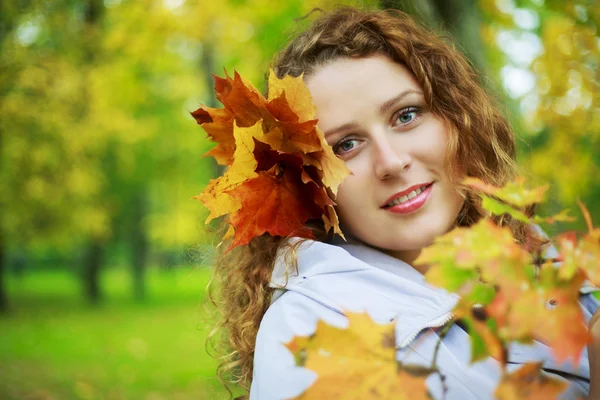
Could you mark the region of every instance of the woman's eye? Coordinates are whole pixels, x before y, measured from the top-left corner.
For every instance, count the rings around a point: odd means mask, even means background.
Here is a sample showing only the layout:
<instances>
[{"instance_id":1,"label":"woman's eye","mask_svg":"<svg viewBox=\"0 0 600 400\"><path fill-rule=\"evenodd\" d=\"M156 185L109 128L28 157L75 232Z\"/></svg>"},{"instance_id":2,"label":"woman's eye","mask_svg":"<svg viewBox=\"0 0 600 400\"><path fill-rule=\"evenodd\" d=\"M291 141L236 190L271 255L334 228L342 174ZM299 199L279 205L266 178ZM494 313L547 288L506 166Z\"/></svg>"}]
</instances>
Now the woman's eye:
<instances>
[{"instance_id":1,"label":"woman's eye","mask_svg":"<svg viewBox=\"0 0 600 400\"><path fill-rule=\"evenodd\" d=\"M343 140L334 146L333 145L333 150L335 154L340 155L342 155L354 149L358 144L358 140L356 139L345 139L347 140Z\"/></svg>"},{"instance_id":2,"label":"woman's eye","mask_svg":"<svg viewBox=\"0 0 600 400\"><path fill-rule=\"evenodd\" d=\"M419 110L414 107L412 107L407 109L403 110L396 116L394 125L406 125L410 123L417 118Z\"/></svg>"}]
</instances>

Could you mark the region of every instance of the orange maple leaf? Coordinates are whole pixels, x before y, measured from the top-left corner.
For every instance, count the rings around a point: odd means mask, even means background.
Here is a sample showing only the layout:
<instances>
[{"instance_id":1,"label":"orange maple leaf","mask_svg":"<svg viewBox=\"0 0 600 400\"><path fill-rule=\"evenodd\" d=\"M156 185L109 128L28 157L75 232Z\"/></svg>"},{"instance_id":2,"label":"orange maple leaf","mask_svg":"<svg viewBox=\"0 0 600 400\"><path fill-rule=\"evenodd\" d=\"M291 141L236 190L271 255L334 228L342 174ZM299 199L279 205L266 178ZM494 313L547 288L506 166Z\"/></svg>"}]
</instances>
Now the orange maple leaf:
<instances>
[{"instance_id":1,"label":"orange maple leaf","mask_svg":"<svg viewBox=\"0 0 600 400\"><path fill-rule=\"evenodd\" d=\"M600 286L600 228L594 228L589 212L580 201L579 204L588 228L588 233L583 235L579 240L575 232L567 232L560 235L556 238L559 248L559 253L563 262L561 269L561 278L568 279L578 270L584 273L587 279L595 286Z\"/></svg>"},{"instance_id":2,"label":"orange maple leaf","mask_svg":"<svg viewBox=\"0 0 600 400\"><path fill-rule=\"evenodd\" d=\"M191 113L197 122L202 126L212 140L218 143L217 147L209 151L206 155L213 156L220 165L228 165L232 164L235 147L235 139L233 134L234 118L238 127L250 127L263 117L268 117L265 107L266 99L251 85L244 82L239 74L235 71L233 79L226 74L226 78L221 78L214 75L216 98L226 107L222 109L202 107Z\"/></svg>"},{"instance_id":3,"label":"orange maple leaf","mask_svg":"<svg viewBox=\"0 0 600 400\"><path fill-rule=\"evenodd\" d=\"M509 374L505 374L495 393L495 397L500 400L541 400L556 399L560 394L566 390L568 386L568 382L562 381L543 374L541 370L541 363L527 363L514 372Z\"/></svg>"},{"instance_id":4,"label":"orange maple leaf","mask_svg":"<svg viewBox=\"0 0 600 400\"><path fill-rule=\"evenodd\" d=\"M298 399L336 399L357 400L378 398L383 399L392 399L423 400L428 399L425 380L432 371L428 370L415 373L410 366L402 366L397 363L395 356L394 324L378 325L367 314L347 313L349 325L346 329L334 327L319 320L315 333L309 337L296 337L286 345L295 356L298 364L317 373L317 380Z\"/></svg>"},{"instance_id":5,"label":"orange maple leaf","mask_svg":"<svg viewBox=\"0 0 600 400\"><path fill-rule=\"evenodd\" d=\"M212 139L218 141L218 145L205 154L215 158L220 165L231 165L233 153L235 149L235 140L232 133L233 127L233 116L227 109L216 109L207 107L196 110L192 114L197 121Z\"/></svg>"},{"instance_id":6,"label":"orange maple leaf","mask_svg":"<svg viewBox=\"0 0 600 400\"><path fill-rule=\"evenodd\" d=\"M294 178L293 174L285 171L278 175L275 165L274 170L267 172L259 172L258 177L248 181L228 192L231 196L240 200L244 212L239 212L232 215L229 221L235 230L235 237L231 246L245 245L253 238L266 233L283 236L293 233L297 236L312 238L313 236L309 229L302 229L307 219L318 219L322 213L312 200L309 195Z\"/></svg>"},{"instance_id":7,"label":"orange maple leaf","mask_svg":"<svg viewBox=\"0 0 600 400\"><path fill-rule=\"evenodd\" d=\"M583 281L583 275L576 275L572 281L563 281L558 277L559 272L549 263L543 267L537 280L528 285L522 285L518 288L514 287L510 293L501 289L492 302L486 309L490 316L497 321L500 336L505 340L517 340L526 342L535 339L542 341L551 347L556 359L560 362L570 358L577 364L582 351L590 340L590 336L579 303L579 289Z\"/></svg>"}]
</instances>

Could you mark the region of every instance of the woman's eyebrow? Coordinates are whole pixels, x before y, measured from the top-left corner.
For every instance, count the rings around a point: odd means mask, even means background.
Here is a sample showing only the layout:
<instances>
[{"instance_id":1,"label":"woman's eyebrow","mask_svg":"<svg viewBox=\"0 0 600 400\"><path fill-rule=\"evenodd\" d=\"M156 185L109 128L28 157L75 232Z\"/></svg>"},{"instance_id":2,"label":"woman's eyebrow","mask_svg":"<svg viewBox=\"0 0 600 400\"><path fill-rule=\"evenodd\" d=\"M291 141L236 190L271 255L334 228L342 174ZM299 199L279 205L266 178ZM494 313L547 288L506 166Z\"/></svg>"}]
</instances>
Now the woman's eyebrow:
<instances>
[{"instance_id":1,"label":"woman's eyebrow","mask_svg":"<svg viewBox=\"0 0 600 400\"><path fill-rule=\"evenodd\" d=\"M355 122L350 122L329 130L324 133L325 139L329 136L333 135L341 131L347 130L354 129L358 127L358 124Z\"/></svg>"},{"instance_id":2,"label":"woman's eyebrow","mask_svg":"<svg viewBox=\"0 0 600 400\"><path fill-rule=\"evenodd\" d=\"M417 90L410 89L401 93L397 96L389 100L382 104L380 108L380 114L384 114L397 103L405 97L412 94L423 95L423 93L422 92Z\"/></svg>"}]
</instances>

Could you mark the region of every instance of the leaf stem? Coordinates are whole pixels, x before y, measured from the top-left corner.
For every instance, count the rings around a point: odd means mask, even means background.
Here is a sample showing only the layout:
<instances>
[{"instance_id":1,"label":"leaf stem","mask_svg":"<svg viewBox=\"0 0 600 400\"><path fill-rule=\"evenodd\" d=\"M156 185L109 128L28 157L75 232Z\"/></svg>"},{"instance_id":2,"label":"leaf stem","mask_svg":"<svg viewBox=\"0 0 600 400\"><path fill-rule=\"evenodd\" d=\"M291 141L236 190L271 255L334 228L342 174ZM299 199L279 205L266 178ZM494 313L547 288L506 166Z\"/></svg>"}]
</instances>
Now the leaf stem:
<instances>
[{"instance_id":1,"label":"leaf stem","mask_svg":"<svg viewBox=\"0 0 600 400\"><path fill-rule=\"evenodd\" d=\"M439 333L439 338L436 344L434 351L431 368L434 369L436 368L437 357L438 355L440 346L443 339L446 335L452 326L454 325L455 321L450 321L450 322L443 326Z\"/></svg>"},{"instance_id":2,"label":"leaf stem","mask_svg":"<svg viewBox=\"0 0 600 400\"><path fill-rule=\"evenodd\" d=\"M442 399L445 399L448 389L445 382L445 377L442 373L437 367L437 359L440 347L443 339L455 323L455 321L451 321L443 326L439 333L439 338L436 344L434 351L431 367L431 369L435 370L438 375L440 376L440 380L442 385Z\"/></svg>"}]
</instances>

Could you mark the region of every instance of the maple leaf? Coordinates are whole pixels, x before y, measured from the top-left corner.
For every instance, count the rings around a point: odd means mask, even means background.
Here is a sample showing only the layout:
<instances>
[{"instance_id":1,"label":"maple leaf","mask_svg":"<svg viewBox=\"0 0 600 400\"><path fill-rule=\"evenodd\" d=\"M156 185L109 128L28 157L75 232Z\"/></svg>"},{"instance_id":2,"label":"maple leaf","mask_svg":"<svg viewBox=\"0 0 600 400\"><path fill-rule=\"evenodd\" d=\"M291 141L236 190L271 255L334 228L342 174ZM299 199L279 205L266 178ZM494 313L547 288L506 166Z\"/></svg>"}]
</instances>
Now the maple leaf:
<instances>
[{"instance_id":1,"label":"maple leaf","mask_svg":"<svg viewBox=\"0 0 600 400\"><path fill-rule=\"evenodd\" d=\"M268 233L274 236L284 236L294 233L298 236L313 238L309 230L303 228L305 222L310 218L318 219L321 215L321 210L316 206L311 198L299 186L291 174L284 172L281 176L277 176L276 167L271 172L259 172L257 177L229 191L229 195L240 200L244 213L239 212L232 215L229 221L235 230L235 238L231 247L247 244L252 238Z\"/></svg>"},{"instance_id":2,"label":"maple leaf","mask_svg":"<svg viewBox=\"0 0 600 400\"><path fill-rule=\"evenodd\" d=\"M202 126L212 140L217 141L219 144L204 155L213 156L220 165L230 165L233 161L232 157L235 149L235 139L233 135L233 116L227 109L218 109L205 107L197 110L192 113L197 122Z\"/></svg>"},{"instance_id":3,"label":"maple leaf","mask_svg":"<svg viewBox=\"0 0 600 400\"><path fill-rule=\"evenodd\" d=\"M500 400L541 400L556 399L560 394L566 390L569 384L565 381L556 379L543 374L541 370L541 363L527 363L512 373L504 375L495 392L495 397Z\"/></svg>"},{"instance_id":4,"label":"maple leaf","mask_svg":"<svg viewBox=\"0 0 600 400\"><path fill-rule=\"evenodd\" d=\"M492 302L486 309L490 316L496 320L500 337L505 340L518 340L524 342L529 342L533 339L539 340L550 346L558 362L573 358L575 364L578 363L581 352L589 341L590 336L585 323L584 317L579 305L579 290L584 278L579 274L569 281L560 280L558 271L551 264L547 264L541 270L536 280L527 285L523 284L519 287L514 287L511 293L501 288Z\"/></svg>"},{"instance_id":5,"label":"maple leaf","mask_svg":"<svg viewBox=\"0 0 600 400\"><path fill-rule=\"evenodd\" d=\"M507 204L501 202L491 197L485 195L481 195L482 199L482 207L493 214L497 215L508 214L512 216L516 219L525 222L530 222L530 218L524 213L520 210L514 208Z\"/></svg>"},{"instance_id":6,"label":"maple leaf","mask_svg":"<svg viewBox=\"0 0 600 400\"><path fill-rule=\"evenodd\" d=\"M269 144L275 150L282 152L300 152L304 153L318 151L321 147L321 143L316 130L316 119L302 123L288 123L270 124L273 128L269 131L261 136L256 136L257 140Z\"/></svg>"},{"instance_id":7,"label":"maple leaf","mask_svg":"<svg viewBox=\"0 0 600 400\"><path fill-rule=\"evenodd\" d=\"M316 164L314 164L319 170L323 183L335 193L336 193L339 186L350 173L345 164L341 159L336 156L331 147L327 143L321 130L317 127L316 129L319 134L322 146L321 150L315 153L311 153L310 156L316 160Z\"/></svg>"},{"instance_id":8,"label":"maple leaf","mask_svg":"<svg viewBox=\"0 0 600 400\"><path fill-rule=\"evenodd\" d=\"M233 81L229 78L222 91L217 91L217 99L223 103L224 107L232 113L238 126L246 127L254 125L258 120L263 119L269 120L270 116L268 111L265 106L266 100L262 94L248 82L244 80L235 70Z\"/></svg>"},{"instance_id":9,"label":"maple leaf","mask_svg":"<svg viewBox=\"0 0 600 400\"><path fill-rule=\"evenodd\" d=\"M194 198L201 200L210 211L206 223L217 217L227 214L234 213L240 209L241 203L228 193L246 181L257 176L255 170L258 164L255 158L254 153L255 143L254 136L262 133L260 120L256 125L246 128L235 126L233 134L237 144L235 148L235 162L222 177L210 181L201 195Z\"/></svg>"},{"instance_id":10,"label":"maple leaf","mask_svg":"<svg viewBox=\"0 0 600 400\"><path fill-rule=\"evenodd\" d=\"M322 321L318 322L315 333L309 337L296 337L285 346L294 354L298 364L317 373L317 379L298 399L345 399L349 400L368 399L397 399L424 400L428 398L425 381L431 370L424 371L406 366L399 365L396 360L394 324L378 325L367 314L347 313L349 325L346 329L331 326Z\"/></svg>"},{"instance_id":11,"label":"maple leaf","mask_svg":"<svg viewBox=\"0 0 600 400\"><path fill-rule=\"evenodd\" d=\"M471 363L482 360L490 356L498 360L504 366L506 358L503 341L499 338L494 320L487 318L486 312L482 304L465 298L461 298L453 310L454 319L462 321L465 324L468 331L471 344Z\"/></svg>"},{"instance_id":12,"label":"maple leaf","mask_svg":"<svg viewBox=\"0 0 600 400\"><path fill-rule=\"evenodd\" d=\"M297 117L299 121L305 121L313 119L316 113L316 109L312 103L310 93L303 81L303 74L296 78L288 75L282 79L278 79L275 73L271 68L268 83L268 99L276 99L284 95L289 106Z\"/></svg>"},{"instance_id":13,"label":"maple leaf","mask_svg":"<svg viewBox=\"0 0 600 400\"><path fill-rule=\"evenodd\" d=\"M500 285L504 282L509 286L520 285L530 279L527 266L532 264L532 256L515 242L511 232L508 228L496 226L491 220L483 219L473 226L462 228L457 228L435 239L434 243L422 251L415 264L431 265L426 274L428 282L466 296L470 292L461 288L468 283L472 283L475 279Z\"/></svg>"},{"instance_id":14,"label":"maple leaf","mask_svg":"<svg viewBox=\"0 0 600 400\"><path fill-rule=\"evenodd\" d=\"M549 187L548 185L530 189L525 186L525 178L521 177L516 177L514 181L509 182L503 187L498 187L488 184L477 178L469 177L463 180L463 184L478 190L486 194L491 195L513 206L522 207L543 202L545 199L545 195Z\"/></svg>"},{"instance_id":15,"label":"maple leaf","mask_svg":"<svg viewBox=\"0 0 600 400\"><path fill-rule=\"evenodd\" d=\"M593 285L600 286L600 229L594 229L591 233L584 235L578 241L576 236L573 232L560 235L556 238L559 249L559 253L563 262L560 270L562 279L569 279L577 270L581 270Z\"/></svg>"},{"instance_id":16,"label":"maple leaf","mask_svg":"<svg viewBox=\"0 0 600 400\"><path fill-rule=\"evenodd\" d=\"M236 71L233 79L226 74L226 78L221 78L214 75L216 98L226 107L222 109L202 107L191 113L197 122L203 127L211 139L219 144L206 154L214 157L220 165L228 165L232 164L235 147L235 139L233 134L234 118L237 126L246 127L254 125L258 120L269 116L265 108L266 100L252 85L243 81L240 75Z\"/></svg>"},{"instance_id":17,"label":"maple leaf","mask_svg":"<svg viewBox=\"0 0 600 400\"><path fill-rule=\"evenodd\" d=\"M566 280L571 278L577 271L581 271L592 284L598 286L600 285L600 229L594 227L589 212L580 201L579 204L588 228L588 233L583 235L579 241L575 232L567 232L560 235L555 239L558 244L559 253L563 262L560 271L560 278Z\"/></svg>"},{"instance_id":18,"label":"maple leaf","mask_svg":"<svg viewBox=\"0 0 600 400\"><path fill-rule=\"evenodd\" d=\"M558 250L563 263L560 270L562 279L570 279L573 274L580 270L584 273L591 283L597 286L600 282L600 230L597 229L578 240L575 232L566 232L556 237L556 241L558 245Z\"/></svg>"}]
</instances>

